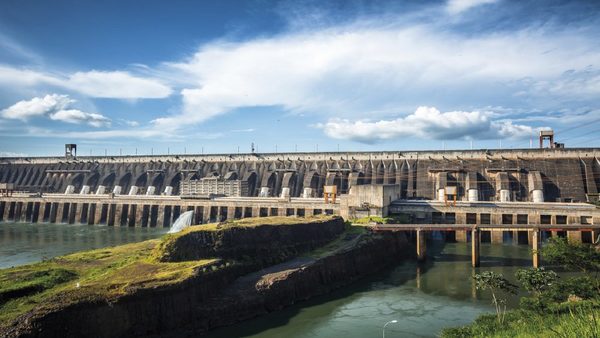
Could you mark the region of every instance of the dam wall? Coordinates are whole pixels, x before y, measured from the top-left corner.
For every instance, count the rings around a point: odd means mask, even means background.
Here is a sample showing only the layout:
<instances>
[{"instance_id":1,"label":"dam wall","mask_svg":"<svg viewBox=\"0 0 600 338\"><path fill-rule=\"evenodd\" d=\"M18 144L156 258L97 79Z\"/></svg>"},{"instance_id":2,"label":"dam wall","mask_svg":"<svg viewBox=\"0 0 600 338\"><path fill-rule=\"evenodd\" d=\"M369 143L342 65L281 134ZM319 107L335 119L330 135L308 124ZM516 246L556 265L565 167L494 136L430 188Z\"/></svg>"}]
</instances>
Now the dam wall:
<instances>
[{"instance_id":1,"label":"dam wall","mask_svg":"<svg viewBox=\"0 0 600 338\"><path fill-rule=\"evenodd\" d=\"M512 201L557 202L586 201L592 196L597 196L600 188L600 148L556 148L552 149L431 151L405 152L357 152L196 155L79 157L75 160L53 157L0 158L0 183L13 183L17 191L54 193L89 194L106 194L112 192L124 195L179 195L182 182L209 177L221 177L240 180L247 184L249 196L278 197L283 194L292 197L321 197L324 185L336 185L340 194L346 194L352 186L366 184L390 184L399 186L401 199L420 199L443 200L447 195L446 187L455 187L454 194L459 201Z\"/></svg>"}]
</instances>

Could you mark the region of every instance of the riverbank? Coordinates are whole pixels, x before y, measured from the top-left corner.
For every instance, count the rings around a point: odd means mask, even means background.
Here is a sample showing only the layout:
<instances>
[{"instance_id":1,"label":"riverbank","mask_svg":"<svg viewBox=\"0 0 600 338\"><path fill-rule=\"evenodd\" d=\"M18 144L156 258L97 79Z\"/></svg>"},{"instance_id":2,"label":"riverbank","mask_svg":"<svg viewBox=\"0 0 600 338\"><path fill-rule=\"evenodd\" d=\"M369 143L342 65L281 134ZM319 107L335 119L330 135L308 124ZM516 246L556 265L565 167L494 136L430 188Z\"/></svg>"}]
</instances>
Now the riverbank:
<instances>
[{"instance_id":1,"label":"riverbank","mask_svg":"<svg viewBox=\"0 0 600 338\"><path fill-rule=\"evenodd\" d=\"M247 259L247 252L235 250L221 257L194 257L191 261L165 248L174 248L164 243L187 243L183 236L167 236L162 239L65 256L37 264L1 271L0 289L3 294L0 321L2 335L13 337L35 336L44 337L63 337L93 335L97 337L191 335L286 307L296 302L329 292L386 266L412 253L404 236L384 236L372 234L361 228L346 228L340 218L296 219L297 226L331 228L330 237L306 238L280 246L286 250L277 251L280 256L268 261L270 267L265 269L267 260ZM230 225L220 226L233 228L248 235L265 226L273 228L274 224L254 227ZM228 236L217 227L210 236L221 239ZM293 234L290 230L294 225L286 224L283 233ZM212 242L213 249L224 242L220 240ZM20 279L20 283L9 282ZM295 236L281 236L290 239Z\"/></svg>"}]
</instances>

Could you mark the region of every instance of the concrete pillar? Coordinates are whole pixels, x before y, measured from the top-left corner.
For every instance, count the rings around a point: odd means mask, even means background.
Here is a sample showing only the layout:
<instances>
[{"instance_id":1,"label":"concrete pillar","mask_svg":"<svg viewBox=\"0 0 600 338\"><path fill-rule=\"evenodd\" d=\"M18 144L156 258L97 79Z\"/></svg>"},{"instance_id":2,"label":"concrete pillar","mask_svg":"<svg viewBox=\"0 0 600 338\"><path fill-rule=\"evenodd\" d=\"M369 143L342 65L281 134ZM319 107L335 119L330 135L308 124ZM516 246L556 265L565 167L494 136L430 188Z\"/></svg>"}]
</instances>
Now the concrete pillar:
<instances>
[{"instance_id":1,"label":"concrete pillar","mask_svg":"<svg viewBox=\"0 0 600 338\"><path fill-rule=\"evenodd\" d=\"M270 195L270 188L268 187L261 187L260 190L258 198L259 197L269 197Z\"/></svg>"},{"instance_id":2,"label":"concrete pillar","mask_svg":"<svg viewBox=\"0 0 600 338\"><path fill-rule=\"evenodd\" d=\"M283 198L289 198L290 196L290 188L288 187L283 187L281 193L280 197Z\"/></svg>"},{"instance_id":3,"label":"concrete pillar","mask_svg":"<svg viewBox=\"0 0 600 338\"><path fill-rule=\"evenodd\" d=\"M532 230L528 230L527 232L528 238L528 243L531 247L533 244L533 232Z\"/></svg>"},{"instance_id":4,"label":"concrete pillar","mask_svg":"<svg viewBox=\"0 0 600 338\"><path fill-rule=\"evenodd\" d=\"M442 188L438 189L438 200L441 201L445 201L445 188Z\"/></svg>"},{"instance_id":5,"label":"concrete pillar","mask_svg":"<svg viewBox=\"0 0 600 338\"><path fill-rule=\"evenodd\" d=\"M150 186L147 188L146 195L149 196L154 195L156 190L155 186Z\"/></svg>"},{"instance_id":6,"label":"concrete pillar","mask_svg":"<svg viewBox=\"0 0 600 338\"><path fill-rule=\"evenodd\" d=\"M62 223L64 207L64 204L68 204L66 203L57 203L56 216L56 223Z\"/></svg>"},{"instance_id":7,"label":"concrete pillar","mask_svg":"<svg viewBox=\"0 0 600 338\"><path fill-rule=\"evenodd\" d=\"M313 195L313 189L311 188L304 188L303 191L302 198L311 198Z\"/></svg>"},{"instance_id":8,"label":"concrete pillar","mask_svg":"<svg viewBox=\"0 0 600 338\"><path fill-rule=\"evenodd\" d=\"M455 237L456 241L462 243L466 243L467 241L467 230L456 230L455 233Z\"/></svg>"},{"instance_id":9,"label":"concrete pillar","mask_svg":"<svg viewBox=\"0 0 600 338\"><path fill-rule=\"evenodd\" d=\"M491 243L494 244L502 244L503 242L503 231L501 230L491 230Z\"/></svg>"},{"instance_id":10,"label":"concrete pillar","mask_svg":"<svg viewBox=\"0 0 600 338\"><path fill-rule=\"evenodd\" d=\"M425 260L426 256L426 235L424 231L422 230L417 230L416 233L416 240L417 258L420 262L421 261Z\"/></svg>"},{"instance_id":11,"label":"concrete pillar","mask_svg":"<svg viewBox=\"0 0 600 338\"><path fill-rule=\"evenodd\" d=\"M139 187L135 186L131 186L129 191L128 195L133 196L133 195L137 195L139 190Z\"/></svg>"},{"instance_id":12,"label":"concrete pillar","mask_svg":"<svg viewBox=\"0 0 600 338\"><path fill-rule=\"evenodd\" d=\"M500 202L507 202L511 201L510 190L506 189L501 189L500 192Z\"/></svg>"},{"instance_id":13,"label":"concrete pillar","mask_svg":"<svg viewBox=\"0 0 600 338\"><path fill-rule=\"evenodd\" d=\"M72 185L68 185L65 191L65 194L73 194L75 190L75 187Z\"/></svg>"},{"instance_id":14,"label":"concrete pillar","mask_svg":"<svg viewBox=\"0 0 600 338\"><path fill-rule=\"evenodd\" d=\"M515 230L513 230L512 233L512 243L514 244L518 244L518 235L519 231Z\"/></svg>"},{"instance_id":15,"label":"concrete pillar","mask_svg":"<svg viewBox=\"0 0 600 338\"><path fill-rule=\"evenodd\" d=\"M123 206L122 204L116 204L114 215L114 226L121 226L121 221Z\"/></svg>"},{"instance_id":16,"label":"concrete pillar","mask_svg":"<svg viewBox=\"0 0 600 338\"><path fill-rule=\"evenodd\" d=\"M105 194L106 190L106 187L102 185L97 186L96 195L100 195Z\"/></svg>"},{"instance_id":17,"label":"concrete pillar","mask_svg":"<svg viewBox=\"0 0 600 338\"><path fill-rule=\"evenodd\" d=\"M114 195L120 195L122 191L122 187L117 185L116 185L113 190Z\"/></svg>"},{"instance_id":18,"label":"concrete pillar","mask_svg":"<svg viewBox=\"0 0 600 338\"><path fill-rule=\"evenodd\" d=\"M472 246L472 266L475 267L479 267L480 263L480 230L476 228L475 228L471 230Z\"/></svg>"},{"instance_id":19,"label":"concrete pillar","mask_svg":"<svg viewBox=\"0 0 600 338\"><path fill-rule=\"evenodd\" d=\"M84 195L89 194L90 190L90 186L88 185L83 185L81 191L80 190L80 195Z\"/></svg>"},{"instance_id":20,"label":"concrete pillar","mask_svg":"<svg viewBox=\"0 0 600 338\"><path fill-rule=\"evenodd\" d=\"M227 209L227 220L234 220L235 218L235 209L236 209L235 205L231 206L228 206Z\"/></svg>"},{"instance_id":21,"label":"concrete pillar","mask_svg":"<svg viewBox=\"0 0 600 338\"><path fill-rule=\"evenodd\" d=\"M164 191L164 195L167 196L171 196L173 191L173 187L171 186L166 186Z\"/></svg>"},{"instance_id":22,"label":"concrete pillar","mask_svg":"<svg viewBox=\"0 0 600 338\"><path fill-rule=\"evenodd\" d=\"M287 216L287 208L281 207L279 207L277 211L278 211L277 215L280 216Z\"/></svg>"},{"instance_id":23,"label":"concrete pillar","mask_svg":"<svg viewBox=\"0 0 600 338\"><path fill-rule=\"evenodd\" d=\"M532 193L532 201L535 203L540 203L544 202L544 195L543 190L533 190Z\"/></svg>"},{"instance_id":24,"label":"concrete pillar","mask_svg":"<svg viewBox=\"0 0 600 338\"><path fill-rule=\"evenodd\" d=\"M468 201L471 202L477 202L478 200L478 190L476 189L469 189L467 193L468 197Z\"/></svg>"},{"instance_id":25,"label":"concrete pillar","mask_svg":"<svg viewBox=\"0 0 600 338\"><path fill-rule=\"evenodd\" d=\"M582 235L581 231L567 231L567 238L569 243L577 244L578 243L582 243Z\"/></svg>"},{"instance_id":26,"label":"concrete pillar","mask_svg":"<svg viewBox=\"0 0 600 338\"><path fill-rule=\"evenodd\" d=\"M46 203L42 201L43 202L40 202L38 213L38 222L44 222L44 218L46 207Z\"/></svg>"},{"instance_id":27,"label":"concrete pillar","mask_svg":"<svg viewBox=\"0 0 600 338\"><path fill-rule=\"evenodd\" d=\"M532 244L533 262L533 266L534 268L538 268L540 263L539 242L540 244L540 233L539 229L535 229L532 231Z\"/></svg>"},{"instance_id":28,"label":"concrete pillar","mask_svg":"<svg viewBox=\"0 0 600 338\"><path fill-rule=\"evenodd\" d=\"M135 226L140 227L141 227L143 223L142 219L144 212L144 205L142 204L138 204L136 208L135 219Z\"/></svg>"},{"instance_id":29,"label":"concrete pillar","mask_svg":"<svg viewBox=\"0 0 600 338\"><path fill-rule=\"evenodd\" d=\"M165 225L165 209L164 205L159 205L158 208L156 223L156 227L164 227Z\"/></svg>"}]
</instances>

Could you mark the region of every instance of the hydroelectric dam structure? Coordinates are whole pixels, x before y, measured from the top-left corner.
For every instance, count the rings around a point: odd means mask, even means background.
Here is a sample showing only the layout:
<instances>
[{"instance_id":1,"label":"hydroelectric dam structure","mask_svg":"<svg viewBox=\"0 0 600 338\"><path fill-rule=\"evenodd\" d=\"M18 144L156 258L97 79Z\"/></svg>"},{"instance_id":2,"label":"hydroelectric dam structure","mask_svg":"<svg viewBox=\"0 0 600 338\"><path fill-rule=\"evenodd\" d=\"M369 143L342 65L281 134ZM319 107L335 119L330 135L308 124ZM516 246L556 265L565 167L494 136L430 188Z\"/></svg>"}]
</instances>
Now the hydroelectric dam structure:
<instances>
[{"instance_id":1,"label":"hydroelectric dam structure","mask_svg":"<svg viewBox=\"0 0 600 338\"><path fill-rule=\"evenodd\" d=\"M75 156L69 151L62 157L0 158L0 221L100 224L114 226L168 227L185 211L194 210L193 224L198 224L247 217L282 216L309 216L319 214L337 214L349 219L372 215L405 215L414 230L425 229L425 225L444 225L457 241L468 241L471 234L467 227L487 225L481 232L482 240L501 242L507 233L520 241L531 242L535 229L579 241L594 241L600 226L600 210L593 203L598 201L600 185L600 148L575 148L554 147L536 149L484 150L288 153L134 156Z\"/></svg>"}]
</instances>

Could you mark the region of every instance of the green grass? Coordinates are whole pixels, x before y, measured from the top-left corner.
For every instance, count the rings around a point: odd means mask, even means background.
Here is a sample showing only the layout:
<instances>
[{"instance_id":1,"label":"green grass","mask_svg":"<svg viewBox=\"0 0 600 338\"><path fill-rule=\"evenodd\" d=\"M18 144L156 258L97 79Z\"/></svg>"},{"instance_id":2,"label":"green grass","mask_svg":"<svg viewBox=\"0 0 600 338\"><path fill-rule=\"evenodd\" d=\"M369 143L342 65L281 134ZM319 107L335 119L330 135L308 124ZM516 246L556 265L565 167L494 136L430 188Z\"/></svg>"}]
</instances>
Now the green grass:
<instances>
[{"instance_id":1,"label":"green grass","mask_svg":"<svg viewBox=\"0 0 600 338\"><path fill-rule=\"evenodd\" d=\"M165 263L154 260L150 254L160 240L151 240L143 242L77 253L60 257L34 264L8 269L0 270L0 325L7 325L20 315L33 310L44 312L81 301L104 301L111 302L124 295L132 293L140 289L160 287L180 282L198 274L203 267L220 262L216 258L189 262Z\"/></svg>"},{"instance_id":2,"label":"green grass","mask_svg":"<svg viewBox=\"0 0 600 338\"><path fill-rule=\"evenodd\" d=\"M346 230L335 239L324 246L318 248L304 255L304 256L315 259L319 259L330 255L352 243L357 237L367 233L367 229L363 227L359 226L348 226Z\"/></svg>"},{"instance_id":3,"label":"green grass","mask_svg":"<svg viewBox=\"0 0 600 338\"><path fill-rule=\"evenodd\" d=\"M387 217L371 216L361 218L353 220L352 221L353 224L362 225L370 225L371 223L384 224L406 224L410 222L410 216L405 214L401 214L399 215L395 215L391 217Z\"/></svg>"},{"instance_id":4,"label":"green grass","mask_svg":"<svg viewBox=\"0 0 600 338\"><path fill-rule=\"evenodd\" d=\"M600 307L598 303L587 301L562 304L543 313L521 309L508 312L505 319L505 323L501 325L497 322L496 316L492 314L479 316L472 324L463 327L443 329L441 336L445 338L468 337L590 337L600 337Z\"/></svg>"},{"instance_id":5,"label":"green grass","mask_svg":"<svg viewBox=\"0 0 600 338\"><path fill-rule=\"evenodd\" d=\"M321 215L315 215L317 216L299 217L278 216L264 217L257 217L226 221L227 222L214 223L203 225L190 227L178 234L195 231L216 231L224 228L239 227L255 227L265 225L288 225L302 223L325 222L330 220L337 216Z\"/></svg>"}]
</instances>

